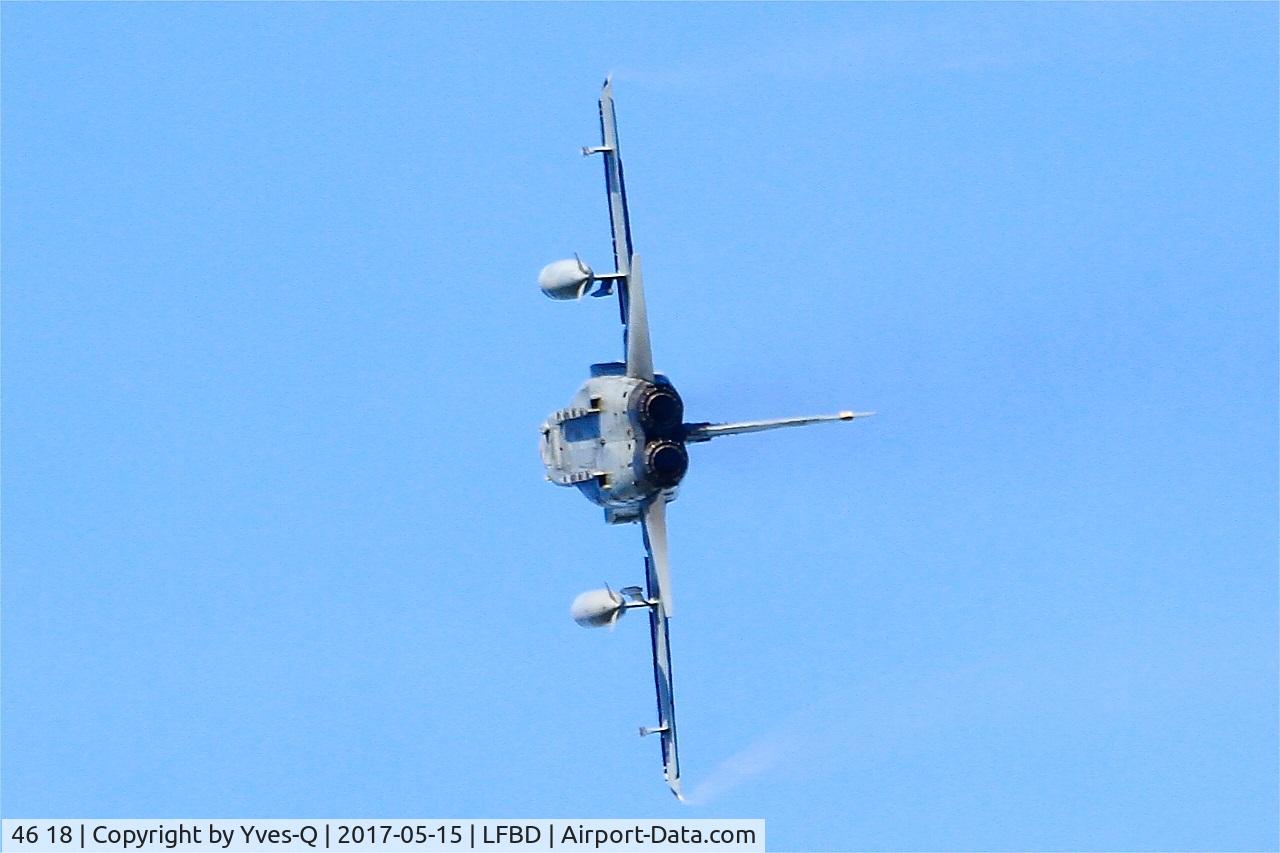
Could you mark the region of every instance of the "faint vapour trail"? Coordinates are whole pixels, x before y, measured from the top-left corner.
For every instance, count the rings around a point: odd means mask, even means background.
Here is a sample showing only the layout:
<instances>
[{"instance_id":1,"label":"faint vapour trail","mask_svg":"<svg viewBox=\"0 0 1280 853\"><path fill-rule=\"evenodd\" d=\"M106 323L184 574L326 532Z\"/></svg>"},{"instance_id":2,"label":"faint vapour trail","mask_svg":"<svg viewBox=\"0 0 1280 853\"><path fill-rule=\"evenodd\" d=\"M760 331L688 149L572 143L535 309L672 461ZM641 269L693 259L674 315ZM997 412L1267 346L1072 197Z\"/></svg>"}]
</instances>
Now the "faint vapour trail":
<instances>
[{"instance_id":1,"label":"faint vapour trail","mask_svg":"<svg viewBox=\"0 0 1280 853\"><path fill-rule=\"evenodd\" d=\"M1033 720L1047 732L1072 730L1082 725L1130 725L1130 718L1159 703L1179 701L1205 683L1212 671L1212 661L1189 643L1180 653L1177 666L1159 665L1150 644L1117 629L1100 631L1069 646L1028 646L1013 652L985 656L970 663L909 678L885 675L860 682L853 694L818 697L717 764L688 793L687 803L705 807L741 786L771 775L795 785L798 775L807 780L854 765L872 767L887 756L926 749L946 753L951 742L967 738L976 728L1006 725L1010 721Z\"/></svg>"},{"instance_id":2,"label":"faint vapour trail","mask_svg":"<svg viewBox=\"0 0 1280 853\"><path fill-rule=\"evenodd\" d=\"M712 770L685 798L689 805L707 805L722 795L774 768L789 756L794 756L802 745L796 734L785 727L761 736L733 755L717 764Z\"/></svg>"}]
</instances>

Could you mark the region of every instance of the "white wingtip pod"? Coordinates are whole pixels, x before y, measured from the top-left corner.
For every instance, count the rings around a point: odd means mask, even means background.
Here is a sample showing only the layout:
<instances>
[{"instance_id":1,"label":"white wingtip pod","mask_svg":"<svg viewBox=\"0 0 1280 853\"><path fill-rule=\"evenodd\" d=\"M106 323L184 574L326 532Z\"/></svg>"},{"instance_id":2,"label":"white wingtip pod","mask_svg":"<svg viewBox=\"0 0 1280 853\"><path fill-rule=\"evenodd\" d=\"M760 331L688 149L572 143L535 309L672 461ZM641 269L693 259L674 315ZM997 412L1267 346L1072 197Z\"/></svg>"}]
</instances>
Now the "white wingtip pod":
<instances>
[{"instance_id":1,"label":"white wingtip pod","mask_svg":"<svg viewBox=\"0 0 1280 853\"><path fill-rule=\"evenodd\" d=\"M594 279L594 272L577 258L554 261L545 266L539 274L538 281L543 293L550 298L558 300L573 300L581 298L590 287Z\"/></svg>"},{"instance_id":2,"label":"white wingtip pod","mask_svg":"<svg viewBox=\"0 0 1280 853\"><path fill-rule=\"evenodd\" d=\"M585 627L596 627L613 626L625 611L623 598L608 587L582 593L575 598L571 606L571 616L578 625Z\"/></svg>"}]
</instances>

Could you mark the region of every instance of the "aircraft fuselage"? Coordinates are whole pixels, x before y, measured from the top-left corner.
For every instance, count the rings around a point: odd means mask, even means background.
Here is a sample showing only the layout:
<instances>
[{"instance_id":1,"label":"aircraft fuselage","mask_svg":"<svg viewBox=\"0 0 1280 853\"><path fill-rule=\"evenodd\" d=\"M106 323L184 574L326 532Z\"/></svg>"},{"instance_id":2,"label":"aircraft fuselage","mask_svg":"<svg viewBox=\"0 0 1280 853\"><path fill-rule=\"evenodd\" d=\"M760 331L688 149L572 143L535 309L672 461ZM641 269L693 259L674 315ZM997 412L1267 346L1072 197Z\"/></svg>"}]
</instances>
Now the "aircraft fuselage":
<instances>
[{"instance_id":1,"label":"aircraft fuselage","mask_svg":"<svg viewBox=\"0 0 1280 853\"><path fill-rule=\"evenodd\" d=\"M591 376L572 398L569 406L550 415L541 427L541 455L549 480L558 485L575 486L590 500L603 508L610 524L637 520L645 504L661 491L671 500L688 467L682 399L665 376L655 374L653 382L626 375L626 365L615 362L592 365Z\"/></svg>"}]
</instances>

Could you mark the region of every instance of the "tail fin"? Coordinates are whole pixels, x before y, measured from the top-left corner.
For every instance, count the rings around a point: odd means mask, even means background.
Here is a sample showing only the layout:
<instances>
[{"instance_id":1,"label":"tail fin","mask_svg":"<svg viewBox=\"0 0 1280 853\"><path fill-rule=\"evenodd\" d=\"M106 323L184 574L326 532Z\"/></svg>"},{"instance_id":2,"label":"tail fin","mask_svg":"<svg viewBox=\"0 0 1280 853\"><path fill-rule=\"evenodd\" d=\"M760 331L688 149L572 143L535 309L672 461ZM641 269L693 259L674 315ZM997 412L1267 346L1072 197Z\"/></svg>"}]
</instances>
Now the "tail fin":
<instances>
[{"instance_id":1,"label":"tail fin","mask_svg":"<svg viewBox=\"0 0 1280 853\"><path fill-rule=\"evenodd\" d=\"M714 424L708 423L686 424L686 442L702 442L720 436L754 432L832 421L849 421L859 418L873 416L875 412L861 412L843 411L838 414Z\"/></svg>"}]
</instances>

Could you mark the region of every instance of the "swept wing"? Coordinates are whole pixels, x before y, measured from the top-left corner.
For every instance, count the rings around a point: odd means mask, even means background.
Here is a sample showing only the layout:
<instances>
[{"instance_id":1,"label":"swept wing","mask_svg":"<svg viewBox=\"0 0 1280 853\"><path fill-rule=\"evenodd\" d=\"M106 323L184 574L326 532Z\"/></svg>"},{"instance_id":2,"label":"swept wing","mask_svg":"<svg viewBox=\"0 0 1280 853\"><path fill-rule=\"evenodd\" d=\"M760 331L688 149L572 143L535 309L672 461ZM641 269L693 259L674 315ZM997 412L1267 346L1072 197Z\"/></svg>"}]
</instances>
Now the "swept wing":
<instances>
[{"instance_id":1,"label":"swept wing","mask_svg":"<svg viewBox=\"0 0 1280 853\"><path fill-rule=\"evenodd\" d=\"M645 509L643 520L644 541L646 549L646 577L658 717L658 727L641 729L642 734L659 733L666 781L677 798L683 799L681 791L668 625L670 594L664 495L659 494Z\"/></svg>"},{"instance_id":2,"label":"swept wing","mask_svg":"<svg viewBox=\"0 0 1280 853\"><path fill-rule=\"evenodd\" d=\"M652 381L654 372L639 261L633 252L622 164L620 153L611 83L606 79L599 101L602 141L600 148L585 150L601 153L603 157L619 295L621 318L624 328L624 344L628 376Z\"/></svg>"}]
</instances>

